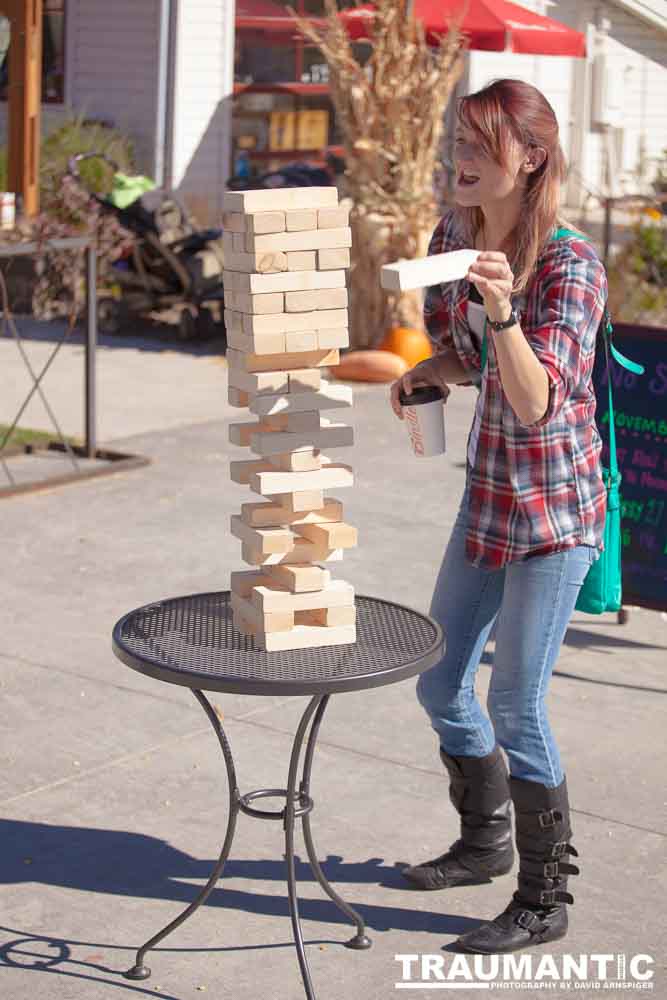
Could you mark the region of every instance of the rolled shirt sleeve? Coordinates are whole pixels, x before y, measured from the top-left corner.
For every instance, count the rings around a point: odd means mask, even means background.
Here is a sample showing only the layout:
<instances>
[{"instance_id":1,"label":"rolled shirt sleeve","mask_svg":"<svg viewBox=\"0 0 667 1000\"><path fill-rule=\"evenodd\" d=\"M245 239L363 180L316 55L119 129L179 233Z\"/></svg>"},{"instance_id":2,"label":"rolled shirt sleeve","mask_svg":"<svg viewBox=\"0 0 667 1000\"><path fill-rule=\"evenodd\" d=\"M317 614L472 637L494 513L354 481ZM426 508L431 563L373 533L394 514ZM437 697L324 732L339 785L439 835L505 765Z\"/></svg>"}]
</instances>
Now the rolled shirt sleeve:
<instances>
[{"instance_id":1,"label":"rolled shirt sleeve","mask_svg":"<svg viewBox=\"0 0 667 1000\"><path fill-rule=\"evenodd\" d=\"M426 288L423 309L423 318L426 331L435 352L454 346L449 327L449 313L443 298L441 285L437 284ZM428 256L445 252L444 237L448 216L444 215L440 220L431 237L427 252Z\"/></svg>"},{"instance_id":2,"label":"rolled shirt sleeve","mask_svg":"<svg viewBox=\"0 0 667 1000\"><path fill-rule=\"evenodd\" d=\"M547 423L560 412L564 402L583 378L590 375L594 361L597 331L603 314L607 298L607 281L604 266L598 257L587 246L588 257L578 255L570 246L560 251L557 259L548 266L549 274L543 281L539 300L538 323L525 335L536 356L543 366L549 381L547 409L541 418L529 426L540 426Z\"/></svg>"}]
</instances>

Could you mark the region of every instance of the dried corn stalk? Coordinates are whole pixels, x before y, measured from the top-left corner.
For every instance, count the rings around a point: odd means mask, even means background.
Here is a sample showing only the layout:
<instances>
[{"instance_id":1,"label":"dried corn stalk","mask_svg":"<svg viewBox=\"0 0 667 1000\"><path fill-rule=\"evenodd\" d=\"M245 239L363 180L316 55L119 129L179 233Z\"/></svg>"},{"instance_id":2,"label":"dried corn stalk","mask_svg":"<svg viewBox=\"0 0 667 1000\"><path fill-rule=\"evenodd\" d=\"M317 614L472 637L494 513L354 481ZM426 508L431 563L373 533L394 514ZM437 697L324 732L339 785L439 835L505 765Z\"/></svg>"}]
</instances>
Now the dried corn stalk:
<instances>
[{"instance_id":1,"label":"dried corn stalk","mask_svg":"<svg viewBox=\"0 0 667 1000\"><path fill-rule=\"evenodd\" d=\"M422 297L418 291L392 296L379 287L380 266L396 259L423 256L436 218L433 181L445 109L463 67L461 36L455 24L434 51L426 43L423 26L408 11L407 0L376 0L371 38L372 54L364 67L357 62L335 0L324 0L328 24L320 31L304 20L296 17L300 28L320 49L328 64L331 95L343 137L348 191L353 203L351 214L353 237L350 300L351 343L356 347L376 346L392 326L422 327Z\"/></svg>"}]
</instances>

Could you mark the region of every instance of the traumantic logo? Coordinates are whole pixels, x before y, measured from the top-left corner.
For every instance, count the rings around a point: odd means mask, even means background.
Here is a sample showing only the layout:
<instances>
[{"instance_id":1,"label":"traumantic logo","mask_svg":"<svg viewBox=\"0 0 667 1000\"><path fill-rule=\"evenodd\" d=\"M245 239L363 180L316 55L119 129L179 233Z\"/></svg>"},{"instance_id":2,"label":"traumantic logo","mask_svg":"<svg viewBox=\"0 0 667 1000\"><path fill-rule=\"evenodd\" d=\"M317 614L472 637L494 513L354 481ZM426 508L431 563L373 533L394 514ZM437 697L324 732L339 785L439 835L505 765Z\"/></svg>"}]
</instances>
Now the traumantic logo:
<instances>
[{"instance_id":1,"label":"traumantic logo","mask_svg":"<svg viewBox=\"0 0 667 1000\"><path fill-rule=\"evenodd\" d=\"M539 955L509 953L500 955L454 954L450 960L442 955L395 954L395 960L401 964L401 980L395 983L395 989L493 989L546 991L611 990L653 990L653 957L647 954L565 954L557 957L547 953Z\"/></svg>"}]
</instances>

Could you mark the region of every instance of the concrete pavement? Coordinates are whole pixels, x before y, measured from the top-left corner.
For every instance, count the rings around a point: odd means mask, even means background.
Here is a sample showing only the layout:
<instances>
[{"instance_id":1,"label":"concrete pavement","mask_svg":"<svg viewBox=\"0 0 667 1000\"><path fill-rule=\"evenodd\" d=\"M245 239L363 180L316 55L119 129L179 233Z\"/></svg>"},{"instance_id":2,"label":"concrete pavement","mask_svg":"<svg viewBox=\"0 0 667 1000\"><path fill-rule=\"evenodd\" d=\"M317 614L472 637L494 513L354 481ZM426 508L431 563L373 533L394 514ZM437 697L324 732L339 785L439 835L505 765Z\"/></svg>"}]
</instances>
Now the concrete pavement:
<instances>
[{"instance_id":1,"label":"concrete pavement","mask_svg":"<svg viewBox=\"0 0 667 1000\"><path fill-rule=\"evenodd\" d=\"M1 995L8 1000L94 1000L131 995L183 999L208 995L219 1000L299 1000L303 995L285 895L282 829L241 816L228 870L206 905L148 956L152 979L131 983L121 977L141 943L177 915L204 883L217 856L226 819L226 791L219 750L207 721L189 691L145 678L116 661L110 649L110 629L123 612L156 598L228 587L230 570L242 567L239 544L228 532L229 517L248 494L228 480L227 461L243 455L227 442L226 422L239 413L226 405L226 371L213 346L194 352L114 340L100 350L100 442L154 459L150 467L6 500L0 505L0 698L3 705L0 756ZM365 916L374 948L360 953L343 948L351 930L311 876L297 835L299 890L305 940L318 1000L385 1000L402 995L400 954L443 956L449 969L453 937L503 909L514 887L513 874L483 886L426 894L411 891L397 873L404 863L440 854L457 836L457 818L450 804L433 736L408 682L332 699L323 724L313 774L313 832L320 859L339 892ZM569 937L526 953L538 957L600 954L653 957L654 996L667 996L665 873L664 703L667 692L667 619L659 613L636 609L624 627L611 616L574 615L551 687L550 712L568 777L581 876L573 879ZM387 407L387 386L355 386L355 407L343 417L356 428L356 444L343 455L356 469L356 486L342 494L348 519L359 527L360 543L334 571L364 592L425 609L463 486L465 442L475 390L454 389L447 405L448 455L419 461L410 455L404 430ZM241 790L285 784L291 738L306 700L213 695L234 749ZM65 429L76 433L81 411L74 385L82 364L80 347L73 346L51 375ZM8 344L0 340L0 422L8 416ZM492 642L477 677L482 703L488 686ZM458 995L469 1000L480 990L460 979ZM34 331L31 348L42 351L50 335ZM580 996L598 995L602 982L575 989ZM617 995L635 994L629 978ZM497 979L491 995L508 992Z\"/></svg>"}]
</instances>

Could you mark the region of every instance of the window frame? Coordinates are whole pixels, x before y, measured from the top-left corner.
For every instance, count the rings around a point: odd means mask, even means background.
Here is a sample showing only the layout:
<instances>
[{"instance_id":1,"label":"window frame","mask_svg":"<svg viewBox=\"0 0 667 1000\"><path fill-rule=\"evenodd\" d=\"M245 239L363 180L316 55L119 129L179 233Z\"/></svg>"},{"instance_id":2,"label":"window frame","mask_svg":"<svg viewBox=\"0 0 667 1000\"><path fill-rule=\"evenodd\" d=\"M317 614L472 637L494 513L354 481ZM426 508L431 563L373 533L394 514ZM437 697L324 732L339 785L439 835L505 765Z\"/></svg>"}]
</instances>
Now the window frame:
<instances>
[{"instance_id":1,"label":"window frame","mask_svg":"<svg viewBox=\"0 0 667 1000\"><path fill-rule=\"evenodd\" d=\"M44 78L42 72L42 91L40 103L41 108L57 109L67 107L70 83L70 64L69 60L70 44L69 26L70 22L70 0L61 0L63 8L63 33L62 37L63 65L63 72L62 95L57 98L44 98ZM0 107L7 107L9 97L0 95ZM44 9L42 15L43 20L49 12ZM11 20L7 14L0 12L4 16ZM42 49L43 47L43 31L42 33Z\"/></svg>"}]
</instances>

